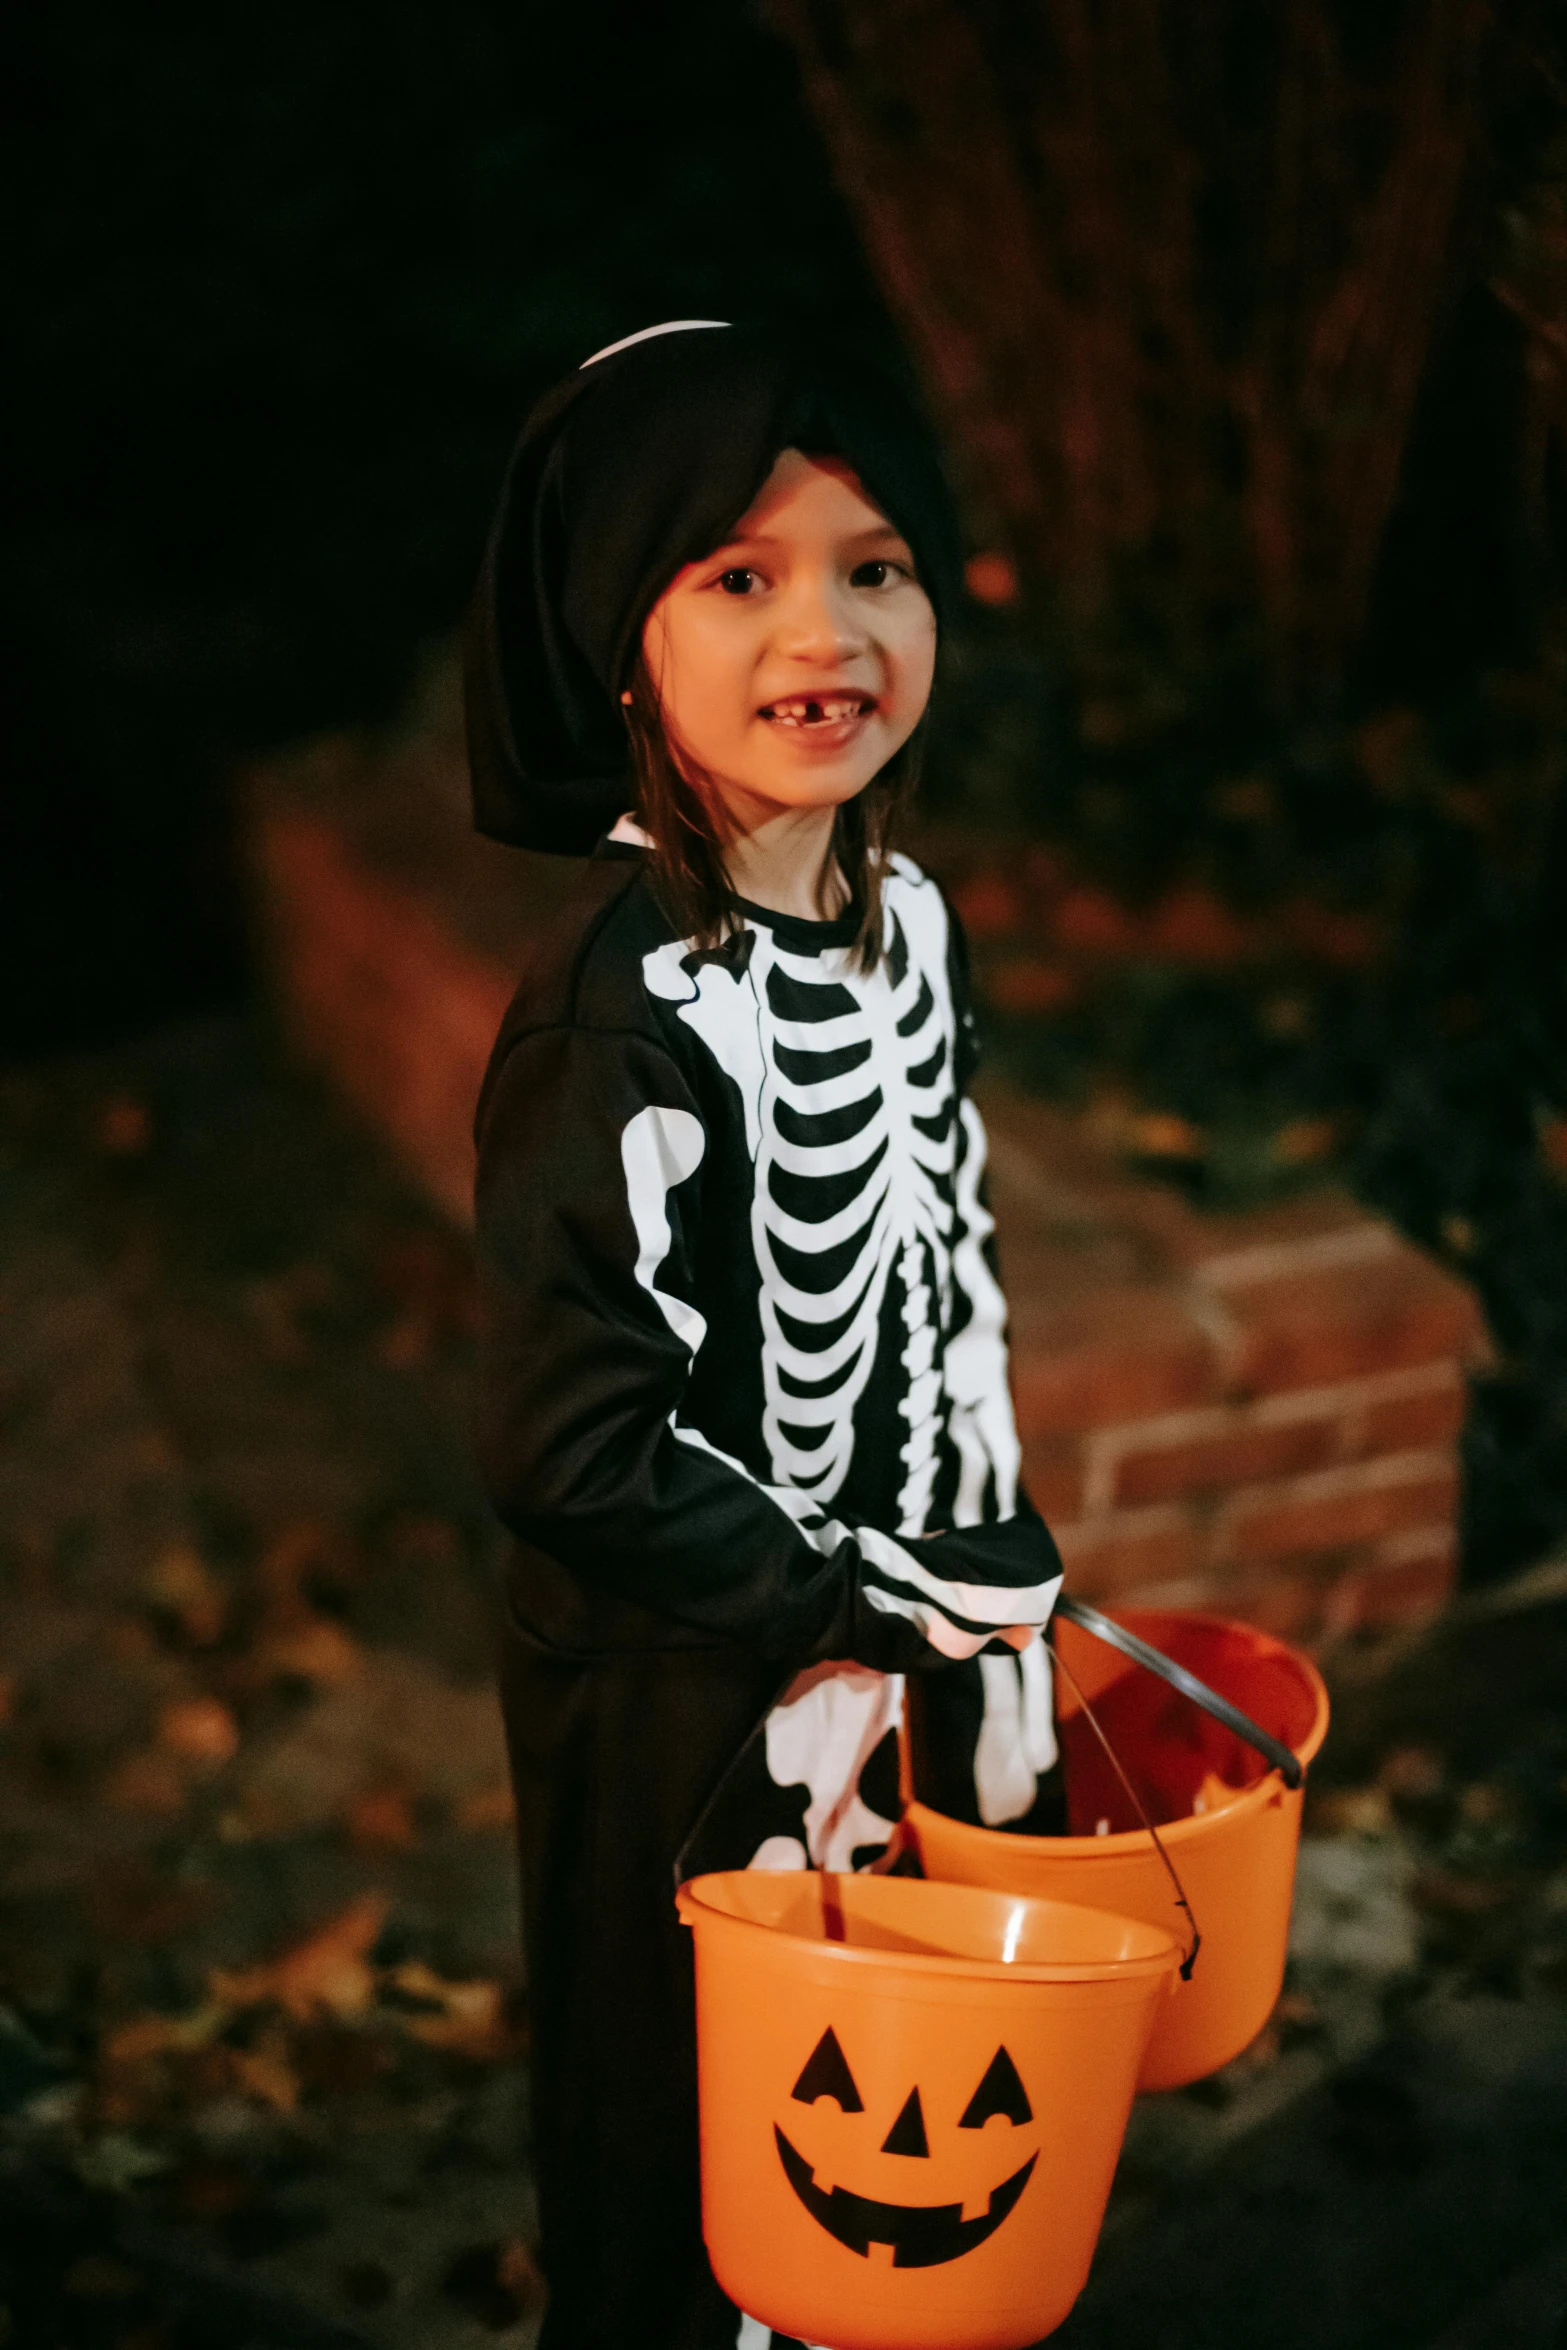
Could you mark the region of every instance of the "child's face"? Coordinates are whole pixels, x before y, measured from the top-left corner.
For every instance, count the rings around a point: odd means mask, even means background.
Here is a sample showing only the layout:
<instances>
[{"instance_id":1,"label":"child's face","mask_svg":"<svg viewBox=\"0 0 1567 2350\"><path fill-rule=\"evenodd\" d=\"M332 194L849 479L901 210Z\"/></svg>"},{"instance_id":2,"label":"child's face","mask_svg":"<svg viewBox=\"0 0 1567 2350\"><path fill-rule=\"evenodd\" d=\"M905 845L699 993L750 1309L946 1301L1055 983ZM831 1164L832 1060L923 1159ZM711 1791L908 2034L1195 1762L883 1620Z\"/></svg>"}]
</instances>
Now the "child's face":
<instances>
[{"instance_id":1,"label":"child's face","mask_svg":"<svg viewBox=\"0 0 1567 2350\"><path fill-rule=\"evenodd\" d=\"M848 466L786 449L729 543L679 572L647 619L642 647L672 745L712 778L731 814L749 830L776 810L835 806L854 798L910 736L930 697L936 642L935 613L916 577L909 546L866 497Z\"/></svg>"}]
</instances>

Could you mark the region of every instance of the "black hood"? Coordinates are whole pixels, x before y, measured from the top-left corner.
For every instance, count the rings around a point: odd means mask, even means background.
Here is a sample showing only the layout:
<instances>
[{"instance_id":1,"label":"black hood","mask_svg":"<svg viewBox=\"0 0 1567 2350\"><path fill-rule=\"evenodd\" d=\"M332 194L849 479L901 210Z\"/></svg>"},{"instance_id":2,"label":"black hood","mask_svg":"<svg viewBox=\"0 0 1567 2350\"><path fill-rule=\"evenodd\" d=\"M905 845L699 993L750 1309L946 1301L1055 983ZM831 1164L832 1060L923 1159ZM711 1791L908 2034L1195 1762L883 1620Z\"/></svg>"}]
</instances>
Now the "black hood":
<instances>
[{"instance_id":1,"label":"black hood","mask_svg":"<svg viewBox=\"0 0 1567 2350\"><path fill-rule=\"evenodd\" d=\"M694 325L650 334L596 358L546 395L529 415L509 468L468 625L466 672L468 738L476 827L515 846L585 855L629 804L628 745L620 704L647 614L675 573L729 538L786 447L841 458L908 541L940 625L950 620L962 588L957 519L931 432L900 386L877 368L767 330Z\"/></svg>"}]
</instances>

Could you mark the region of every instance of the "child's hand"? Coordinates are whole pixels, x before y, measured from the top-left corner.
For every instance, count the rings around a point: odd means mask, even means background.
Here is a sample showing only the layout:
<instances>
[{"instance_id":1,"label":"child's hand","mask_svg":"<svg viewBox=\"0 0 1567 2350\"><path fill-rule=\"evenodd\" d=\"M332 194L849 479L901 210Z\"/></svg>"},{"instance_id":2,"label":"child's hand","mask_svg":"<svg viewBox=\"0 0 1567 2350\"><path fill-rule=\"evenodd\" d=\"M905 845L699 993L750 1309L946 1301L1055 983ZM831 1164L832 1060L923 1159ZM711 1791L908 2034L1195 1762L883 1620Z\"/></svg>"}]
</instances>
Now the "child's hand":
<instances>
[{"instance_id":1,"label":"child's hand","mask_svg":"<svg viewBox=\"0 0 1567 2350\"><path fill-rule=\"evenodd\" d=\"M1018 1625L1002 1631L996 1636L1014 1650L1020 1652L1024 1650L1035 1640L1041 1636L1041 1628L1036 1626Z\"/></svg>"}]
</instances>

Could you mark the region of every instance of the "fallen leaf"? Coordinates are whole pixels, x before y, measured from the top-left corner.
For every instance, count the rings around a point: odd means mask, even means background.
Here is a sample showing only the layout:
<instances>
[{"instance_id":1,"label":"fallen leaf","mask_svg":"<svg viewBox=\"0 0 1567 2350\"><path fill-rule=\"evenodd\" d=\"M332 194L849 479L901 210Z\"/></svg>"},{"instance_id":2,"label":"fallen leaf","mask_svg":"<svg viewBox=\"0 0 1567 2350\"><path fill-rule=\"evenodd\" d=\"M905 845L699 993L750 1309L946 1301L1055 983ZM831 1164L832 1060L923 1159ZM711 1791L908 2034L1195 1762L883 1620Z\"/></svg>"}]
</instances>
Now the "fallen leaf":
<instances>
[{"instance_id":1,"label":"fallen leaf","mask_svg":"<svg viewBox=\"0 0 1567 2350\"><path fill-rule=\"evenodd\" d=\"M301 2021L319 2010L345 2017L364 2012L373 2000L376 1978L367 1958L380 1933L390 1906L387 1896L375 1893L361 1897L308 1939L272 1961L244 1970L214 1969L209 1979L212 1998L236 2008L274 2003Z\"/></svg>"},{"instance_id":2,"label":"fallen leaf","mask_svg":"<svg viewBox=\"0 0 1567 2350\"><path fill-rule=\"evenodd\" d=\"M115 1767L105 1783L104 1796L111 1808L130 1813L171 1816L183 1810L187 1799L187 1786L181 1771L170 1756L154 1750L130 1755Z\"/></svg>"},{"instance_id":3,"label":"fallen leaf","mask_svg":"<svg viewBox=\"0 0 1567 2350\"><path fill-rule=\"evenodd\" d=\"M405 2015L401 2020L407 2034L427 2045L481 2061L494 2062L512 2052L502 1987L493 1980L449 1981L417 1960L391 1970L387 1981L399 1992L436 2010Z\"/></svg>"},{"instance_id":4,"label":"fallen leaf","mask_svg":"<svg viewBox=\"0 0 1567 2350\"><path fill-rule=\"evenodd\" d=\"M1271 1143L1272 1155L1278 1164L1288 1166L1313 1164L1329 1156L1337 1147L1340 1137L1340 1122L1331 1117L1294 1119L1276 1130Z\"/></svg>"},{"instance_id":5,"label":"fallen leaf","mask_svg":"<svg viewBox=\"0 0 1567 2350\"><path fill-rule=\"evenodd\" d=\"M1324 1836L1341 1835L1383 1836L1392 1829L1393 1817L1387 1791L1380 1784L1361 1788L1324 1790L1314 1797L1311 1816L1311 1833Z\"/></svg>"},{"instance_id":6,"label":"fallen leaf","mask_svg":"<svg viewBox=\"0 0 1567 2350\"><path fill-rule=\"evenodd\" d=\"M144 1589L150 1605L175 1621L193 1646L212 1646L222 1637L228 1600L226 1590L194 1549L183 1544L163 1552L151 1569Z\"/></svg>"},{"instance_id":7,"label":"fallen leaf","mask_svg":"<svg viewBox=\"0 0 1567 2350\"><path fill-rule=\"evenodd\" d=\"M187 1763L202 1769L217 1769L232 1759L241 1742L235 1716L221 1700L213 1697L197 1697L176 1702L164 1708L159 1720L159 1738L162 1745Z\"/></svg>"},{"instance_id":8,"label":"fallen leaf","mask_svg":"<svg viewBox=\"0 0 1567 2350\"><path fill-rule=\"evenodd\" d=\"M418 1831L412 1801L406 1789L393 1785L366 1790L351 1802L344 1817L350 1841L359 1849L370 1851L409 1849L418 1842Z\"/></svg>"},{"instance_id":9,"label":"fallen leaf","mask_svg":"<svg viewBox=\"0 0 1567 2350\"><path fill-rule=\"evenodd\" d=\"M257 1645L257 1660L270 1674L292 1677L322 1686L339 1686L358 1678L364 1670L364 1650L347 1630L323 1614L309 1613L264 1635Z\"/></svg>"},{"instance_id":10,"label":"fallen leaf","mask_svg":"<svg viewBox=\"0 0 1567 2350\"><path fill-rule=\"evenodd\" d=\"M170 2052L186 2052L209 2044L228 2021L229 2009L215 2000L185 2014L150 2014L130 2019L110 2031L101 2043L100 2055L109 2065L130 2065Z\"/></svg>"},{"instance_id":11,"label":"fallen leaf","mask_svg":"<svg viewBox=\"0 0 1567 2350\"><path fill-rule=\"evenodd\" d=\"M145 2179L159 2175L170 2167L170 2157L123 2130L108 2130L76 2154L74 2168L87 2185L121 2194Z\"/></svg>"},{"instance_id":12,"label":"fallen leaf","mask_svg":"<svg viewBox=\"0 0 1567 2350\"><path fill-rule=\"evenodd\" d=\"M307 1588L323 1577L335 1586L352 1579L352 1568L342 1536L336 1529L311 1521L297 1521L287 1526L268 1545L259 1564L259 1579L275 1607L290 1610L307 1597Z\"/></svg>"},{"instance_id":13,"label":"fallen leaf","mask_svg":"<svg viewBox=\"0 0 1567 2350\"><path fill-rule=\"evenodd\" d=\"M1202 1130L1189 1121L1172 1113L1145 1111L1133 1115L1127 1123L1125 1147L1137 1155L1152 1158L1188 1161L1201 1160L1208 1146Z\"/></svg>"},{"instance_id":14,"label":"fallen leaf","mask_svg":"<svg viewBox=\"0 0 1567 2350\"><path fill-rule=\"evenodd\" d=\"M288 2058L286 2043L278 2035L250 2049L230 2050L230 2068L235 2085L254 2101L282 2113L292 2112L298 2105L301 2083Z\"/></svg>"}]
</instances>

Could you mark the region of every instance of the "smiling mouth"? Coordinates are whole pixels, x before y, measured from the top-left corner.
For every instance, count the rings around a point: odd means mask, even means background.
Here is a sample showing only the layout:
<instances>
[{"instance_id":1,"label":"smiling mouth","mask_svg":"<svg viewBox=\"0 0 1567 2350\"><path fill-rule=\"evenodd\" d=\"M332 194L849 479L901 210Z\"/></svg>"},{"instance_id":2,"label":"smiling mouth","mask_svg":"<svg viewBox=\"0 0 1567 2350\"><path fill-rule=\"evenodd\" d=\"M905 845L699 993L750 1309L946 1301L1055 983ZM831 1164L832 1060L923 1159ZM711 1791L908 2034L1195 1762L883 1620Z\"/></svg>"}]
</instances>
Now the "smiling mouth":
<instances>
[{"instance_id":1,"label":"smiling mouth","mask_svg":"<svg viewBox=\"0 0 1567 2350\"><path fill-rule=\"evenodd\" d=\"M786 2177L805 2209L836 2240L861 2257L868 2257L871 2242L893 2246L895 2269L940 2265L969 2253L987 2240L1016 2207L1037 2161L1037 2152L1018 2170L991 2192L986 2212L973 2220L964 2219L960 2202L934 2206L893 2204L863 2197L836 2185L829 2193L816 2186L813 2170L775 2123L775 2138Z\"/></svg>"},{"instance_id":2,"label":"smiling mouth","mask_svg":"<svg viewBox=\"0 0 1567 2350\"><path fill-rule=\"evenodd\" d=\"M761 708L759 715L768 722L782 727L803 729L836 727L870 715L877 706L875 698L857 692L781 698Z\"/></svg>"}]
</instances>

